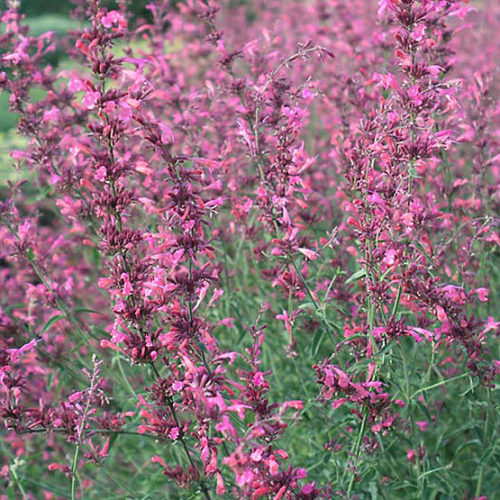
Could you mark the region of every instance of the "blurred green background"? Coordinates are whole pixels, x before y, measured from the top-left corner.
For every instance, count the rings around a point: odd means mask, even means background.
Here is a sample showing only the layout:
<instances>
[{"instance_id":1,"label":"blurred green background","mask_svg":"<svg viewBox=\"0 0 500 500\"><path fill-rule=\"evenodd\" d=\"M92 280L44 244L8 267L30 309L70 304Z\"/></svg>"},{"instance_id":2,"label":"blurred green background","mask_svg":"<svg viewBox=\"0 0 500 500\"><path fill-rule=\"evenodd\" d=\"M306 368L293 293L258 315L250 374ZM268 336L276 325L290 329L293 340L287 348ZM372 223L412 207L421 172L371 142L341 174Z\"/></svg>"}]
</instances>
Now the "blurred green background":
<instances>
[{"instance_id":1,"label":"blurred green background","mask_svg":"<svg viewBox=\"0 0 500 500\"><path fill-rule=\"evenodd\" d=\"M68 16L73 7L73 3L69 0L21 0L21 9L26 15L35 16L39 16L52 13ZM131 0L129 3L129 9L136 14L144 14L148 11L144 8L150 0ZM116 3L112 0L104 0L102 5L109 7L116 5ZM2 0L4 4L6 2Z\"/></svg>"}]
</instances>

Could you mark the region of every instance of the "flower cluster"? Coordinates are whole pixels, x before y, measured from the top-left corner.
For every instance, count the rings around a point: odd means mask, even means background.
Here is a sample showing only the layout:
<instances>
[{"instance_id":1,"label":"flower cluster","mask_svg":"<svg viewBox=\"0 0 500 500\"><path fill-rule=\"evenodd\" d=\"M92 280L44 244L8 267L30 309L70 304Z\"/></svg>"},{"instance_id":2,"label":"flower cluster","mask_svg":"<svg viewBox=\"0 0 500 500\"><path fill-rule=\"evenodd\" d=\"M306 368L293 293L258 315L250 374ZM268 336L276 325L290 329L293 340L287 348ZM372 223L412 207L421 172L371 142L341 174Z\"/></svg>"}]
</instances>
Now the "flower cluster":
<instances>
[{"instance_id":1,"label":"flower cluster","mask_svg":"<svg viewBox=\"0 0 500 500\"><path fill-rule=\"evenodd\" d=\"M23 146L10 152L19 177L0 184L0 420L4 454L0 476L13 496L55 498L53 492L74 499L105 490L101 473L113 480L119 495L244 499L305 500L367 496L399 497L405 487L414 497L449 494L472 499L495 495L495 408L492 395L500 366L494 355L499 327L493 308L498 299L498 204L500 200L498 81L492 62L500 54L488 41L500 11L494 0L477 9L464 0L295 1L151 0L141 16L128 11L127 1L73 0L80 27L60 39L53 32L32 37L17 2L10 0L0 15L0 91L17 117ZM54 68L47 57L59 45L68 58ZM459 397L471 420L465 428L455 407ZM479 57L472 56L472 45L485 48Z\"/></svg>"}]
</instances>

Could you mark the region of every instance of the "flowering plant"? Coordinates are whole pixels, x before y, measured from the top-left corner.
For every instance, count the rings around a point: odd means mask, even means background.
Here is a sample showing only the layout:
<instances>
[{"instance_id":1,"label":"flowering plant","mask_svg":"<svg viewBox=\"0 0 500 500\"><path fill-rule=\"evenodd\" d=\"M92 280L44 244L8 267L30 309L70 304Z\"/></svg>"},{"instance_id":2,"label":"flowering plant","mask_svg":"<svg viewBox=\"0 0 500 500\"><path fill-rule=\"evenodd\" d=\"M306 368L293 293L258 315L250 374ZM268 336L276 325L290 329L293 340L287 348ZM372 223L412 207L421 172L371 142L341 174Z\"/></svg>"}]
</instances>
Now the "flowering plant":
<instances>
[{"instance_id":1,"label":"flowering plant","mask_svg":"<svg viewBox=\"0 0 500 500\"><path fill-rule=\"evenodd\" d=\"M494 498L498 475L497 341L499 326L493 309L498 300L499 121L496 35L500 5L492 0L476 5L463 0L298 1L150 0L145 18L132 15L126 1L73 0L80 28L59 39L52 33L31 36L18 2L10 0L0 14L0 90L7 95L25 146L10 153L18 177L0 185L0 419L3 451L0 498L220 498L309 500L323 498ZM46 56L60 44L70 60L52 68Z\"/></svg>"}]
</instances>

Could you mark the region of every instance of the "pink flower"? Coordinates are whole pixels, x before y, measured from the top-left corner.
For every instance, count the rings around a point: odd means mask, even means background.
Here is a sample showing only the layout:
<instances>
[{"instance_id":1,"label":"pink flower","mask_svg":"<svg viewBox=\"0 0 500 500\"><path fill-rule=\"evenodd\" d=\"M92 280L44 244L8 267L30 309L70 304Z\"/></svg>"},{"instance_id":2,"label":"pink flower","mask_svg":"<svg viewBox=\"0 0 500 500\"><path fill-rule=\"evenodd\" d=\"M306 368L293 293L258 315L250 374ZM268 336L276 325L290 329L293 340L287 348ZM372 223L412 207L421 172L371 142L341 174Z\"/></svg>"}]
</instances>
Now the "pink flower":
<instances>
[{"instance_id":1,"label":"pink flower","mask_svg":"<svg viewBox=\"0 0 500 500\"><path fill-rule=\"evenodd\" d=\"M286 409L287 408L293 408L298 410L302 410L303 408L303 401L299 400L294 400L296 401L287 401L282 404L282 408Z\"/></svg>"},{"instance_id":2,"label":"pink flower","mask_svg":"<svg viewBox=\"0 0 500 500\"><path fill-rule=\"evenodd\" d=\"M68 397L68 401L71 403L73 403L80 399L83 393L80 391L76 391L78 392L75 392Z\"/></svg>"},{"instance_id":3,"label":"pink flower","mask_svg":"<svg viewBox=\"0 0 500 500\"><path fill-rule=\"evenodd\" d=\"M489 293L488 289L484 288L478 288L474 290L472 290L472 293L476 293L478 296L479 300L483 302L487 302L488 300L488 293Z\"/></svg>"},{"instance_id":4,"label":"pink flower","mask_svg":"<svg viewBox=\"0 0 500 500\"><path fill-rule=\"evenodd\" d=\"M151 458L152 463L158 463L165 468L167 468L168 467L164 459L160 457L157 455L156 455Z\"/></svg>"},{"instance_id":5,"label":"pink flower","mask_svg":"<svg viewBox=\"0 0 500 500\"><path fill-rule=\"evenodd\" d=\"M282 314L280 314L276 315L276 319L284 321L285 327L289 335L290 343L292 340L292 330L294 322L294 318L292 313L292 317L289 317L287 310L283 310Z\"/></svg>"},{"instance_id":6,"label":"pink flower","mask_svg":"<svg viewBox=\"0 0 500 500\"><path fill-rule=\"evenodd\" d=\"M445 321L447 320L447 316L445 311L442 306L437 305L435 309L436 311L436 315L440 321Z\"/></svg>"},{"instance_id":7,"label":"pink flower","mask_svg":"<svg viewBox=\"0 0 500 500\"><path fill-rule=\"evenodd\" d=\"M385 254L383 261L387 266L393 266L397 261L397 254L396 250L392 249L389 249Z\"/></svg>"},{"instance_id":8,"label":"pink flower","mask_svg":"<svg viewBox=\"0 0 500 500\"><path fill-rule=\"evenodd\" d=\"M487 320L485 326L485 328L483 330L483 334L487 333L491 331L496 331L500 325L500 322L496 322L493 317L489 316Z\"/></svg>"},{"instance_id":9,"label":"pink flower","mask_svg":"<svg viewBox=\"0 0 500 500\"><path fill-rule=\"evenodd\" d=\"M415 26L414 26L412 30L411 37L412 35L413 40L418 41L424 40L423 39L427 29L427 26L424 24L419 24Z\"/></svg>"},{"instance_id":10,"label":"pink flower","mask_svg":"<svg viewBox=\"0 0 500 500\"><path fill-rule=\"evenodd\" d=\"M57 463L50 463L47 470L52 471L58 470L65 473L66 475L70 476L71 474L71 469L68 465Z\"/></svg>"},{"instance_id":11,"label":"pink flower","mask_svg":"<svg viewBox=\"0 0 500 500\"><path fill-rule=\"evenodd\" d=\"M419 86L420 85L413 85L408 91L408 95L413 102L415 106L419 106L422 105L423 101L423 95Z\"/></svg>"},{"instance_id":12,"label":"pink flower","mask_svg":"<svg viewBox=\"0 0 500 500\"><path fill-rule=\"evenodd\" d=\"M100 92L94 91L86 91L83 97L82 102L83 106L87 108L88 109L94 109L99 101L101 97L101 96Z\"/></svg>"},{"instance_id":13,"label":"pink flower","mask_svg":"<svg viewBox=\"0 0 500 500\"><path fill-rule=\"evenodd\" d=\"M98 181L103 182L106 180L107 172L106 168L104 166L100 166L95 173L94 176Z\"/></svg>"},{"instance_id":14,"label":"pink flower","mask_svg":"<svg viewBox=\"0 0 500 500\"><path fill-rule=\"evenodd\" d=\"M226 491L222 475L218 470L216 473L216 494L219 495L224 495Z\"/></svg>"},{"instance_id":15,"label":"pink flower","mask_svg":"<svg viewBox=\"0 0 500 500\"><path fill-rule=\"evenodd\" d=\"M44 122L57 120L61 113L59 109L54 106L48 110L44 111L42 121Z\"/></svg>"},{"instance_id":16,"label":"pink flower","mask_svg":"<svg viewBox=\"0 0 500 500\"><path fill-rule=\"evenodd\" d=\"M415 423L419 428L421 432L425 432L427 430L428 426L428 422L426 421L416 421Z\"/></svg>"},{"instance_id":17,"label":"pink flower","mask_svg":"<svg viewBox=\"0 0 500 500\"><path fill-rule=\"evenodd\" d=\"M315 251L305 248L298 248L298 251L304 255L310 260L315 260L318 256L318 255Z\"/></svg>"},{"instance_id":18,"label":"pink flower","mask_svg":"<svg viewBox=\"0 0 500 500\"><path fill-rule=\"evenodd\" d=\"M104 27L108 28L112 28L113 26L117 26L121 28L126 28L127 24L126 20L119 11L113 10L107 13L101 18L101 22Z\"/></svg>"},{"instance_id":19,"label":"pink flower","mask_svg":"<svg viewBox=\"0 0 500 500\"><path fill-rule=\"evenodd\" d=\"M73 74L70 78L68 84L68 89L69 91L74 93L85 90L85 86L81 79L77 76Z\"/></svg>"}]
</instances>

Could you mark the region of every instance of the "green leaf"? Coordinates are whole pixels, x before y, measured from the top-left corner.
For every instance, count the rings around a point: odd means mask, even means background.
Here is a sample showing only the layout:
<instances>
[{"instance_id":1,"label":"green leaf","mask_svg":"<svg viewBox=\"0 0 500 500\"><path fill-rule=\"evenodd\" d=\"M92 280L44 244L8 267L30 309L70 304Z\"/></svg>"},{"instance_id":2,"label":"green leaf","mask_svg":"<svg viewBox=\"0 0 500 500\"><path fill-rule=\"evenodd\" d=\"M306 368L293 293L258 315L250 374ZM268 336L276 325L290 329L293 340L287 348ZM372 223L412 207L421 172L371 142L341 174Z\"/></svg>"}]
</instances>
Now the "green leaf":
<instances>
[{"instance_id":1,"label":"green leaf","mask_svg":"<svg viewBox=\"0 0 500 500\"><path fill-rule=\"evenodd\" d=\"M23 302L21 302L9 306L10 309L21 309L27 307L27 304Z\"/></svg>"},{"instance_id":2,"label":"green leaf","mask_svg":"<svg viewBox=\"0 0 500 500\"><path fill-rule=\"evenodd\" d=\"M65 314L59 314L50 318L44 325L40 331L40 335L44 333L50 328L58 321L65 318Z\"/></svg>"},{"instance_id":3,"label":"green leaf","mask_svg":"<svg viewBox=\"0 0 500 500\"><path fill-rule=\"evenodd\" d=\"M29 247L26 251L26 255L27 259L31 262L34 262L35 258L35 255L32 249L30 248Z\"/></svg>"},{"instance_id":4,"label":"green leaf","mask_svg":"<svg viewBox=\"0 0 500 500\"><path fill-rule=\"evenodd\" d=\"M348 284L361 278L366 276L366 270L364 269L360 269L352 275L346 280L345 284Z\"/></svg>"},{"instance_id":5,"label":"green leaf","mask_svg":"<svg viewBox=\"0 0 500 500\"><path fill-rule=\"evenodd\" d=\"M417 405L425 416L428 421L431 422L432 422L432 417L427 407L418 400L416 400L416 403Z\"/></svg>"},{"instance_id":6,"label":"green leaf","mask_svg":"<svg viewBox=\"0 0 500 500\"><path fill-rule=\"evenodd\" d=\"M419 249L430 263L433 263L432 259L421 243L417 242L413 244L415 245L414 246Z\"/></svg>"},{"instance_id":7,"label":"green leaf","mask_svg":"<svg viewBox=\"0 0 500 500\"><path fill-rule=\"evenodd\" d=\"M382 282L384 281L388 274L392 272L393 270L392 266L391 268L390 266L381 276L379 281Z\"/></svg>"},{"instance_id":8,"label":"green leaf","mask_svg":"<svg viewBox=\"0 0 500 500\"><path fill-rule=\"evenodd\" d=\"M82 313L84 312L96 314L102 314L98 311L90 308L82 307L78 307L72 310L75 313Z\"/></svg>"},{"instance_id":9,"label":"green leaf","mask_svg":"<svg viewBox=\"0 0 500 500\"><path fill-rule=\"evenodd\" d=\"M325 330L320 328L315 334L312 341L311 345L310 350L311 355L315 356L318 352L319 348L324 337L326 332Z\"/></svg>"},{"instance_id":10,"label":"green leaf","mask_svg":"<svg viewBox=\"0 0 500 500\"><path fill-rule=\"evenodd\" d=\"M316 305L312 302L307 302L300 304L298 307L298 309L308 309L308 308L312 309L316 309Z\"/></svg>"},{"instance_id":11,"label":"green leaf","mask_svg":"<svg viewBox=\"0 0 500 500\"><path fill-rule=\"evenodd\" d=\"M415 167L410 167L409 169L409 173L411 177L415 178L419 178L418 172Z\"/></svg>"},{"instance_id":12,"label":"green leaf","mask_svg":"<svg viewBox=\"0 0 500 500\"><path fill-rule=\"evenodd\" d=\"M47 386L49 390L51 389L54 381L54 373L52 372L50 372L47 379Z\"/></svg>"},{"instance_id":13,"label":"green leaf","mask_svg":"<svg viewBox=\"0 0 500 500\"><path fill-rule=\"evenodd\" d=\"M92 247L91 250L91 260L93 265L98 269L100 268L101 262L101 257L99 252L96 247Z\"/></svg>"},{"instance_id":14,"label":"green leaf","mask_svg":"<svg viewBox=\"0 0 500 500\"><path fill-rule=\"evenodd\" d=\"M52 185L51 185L44 188L37 192L36 196L30 198L30 202L38 202L47 198L51 193L53 189Z\"/></svg>"},{"instance_id":15,"label":"green leaf","mask_svg":"<svg viewBox=\"0 0 500 500\"><path fill-rule=\"evenodd\" d=\"M377 500L378 496L376 483L374 481L370 481L369 486L368 486L371 497L371 500Z\"/></svg>"}]
</instances>

